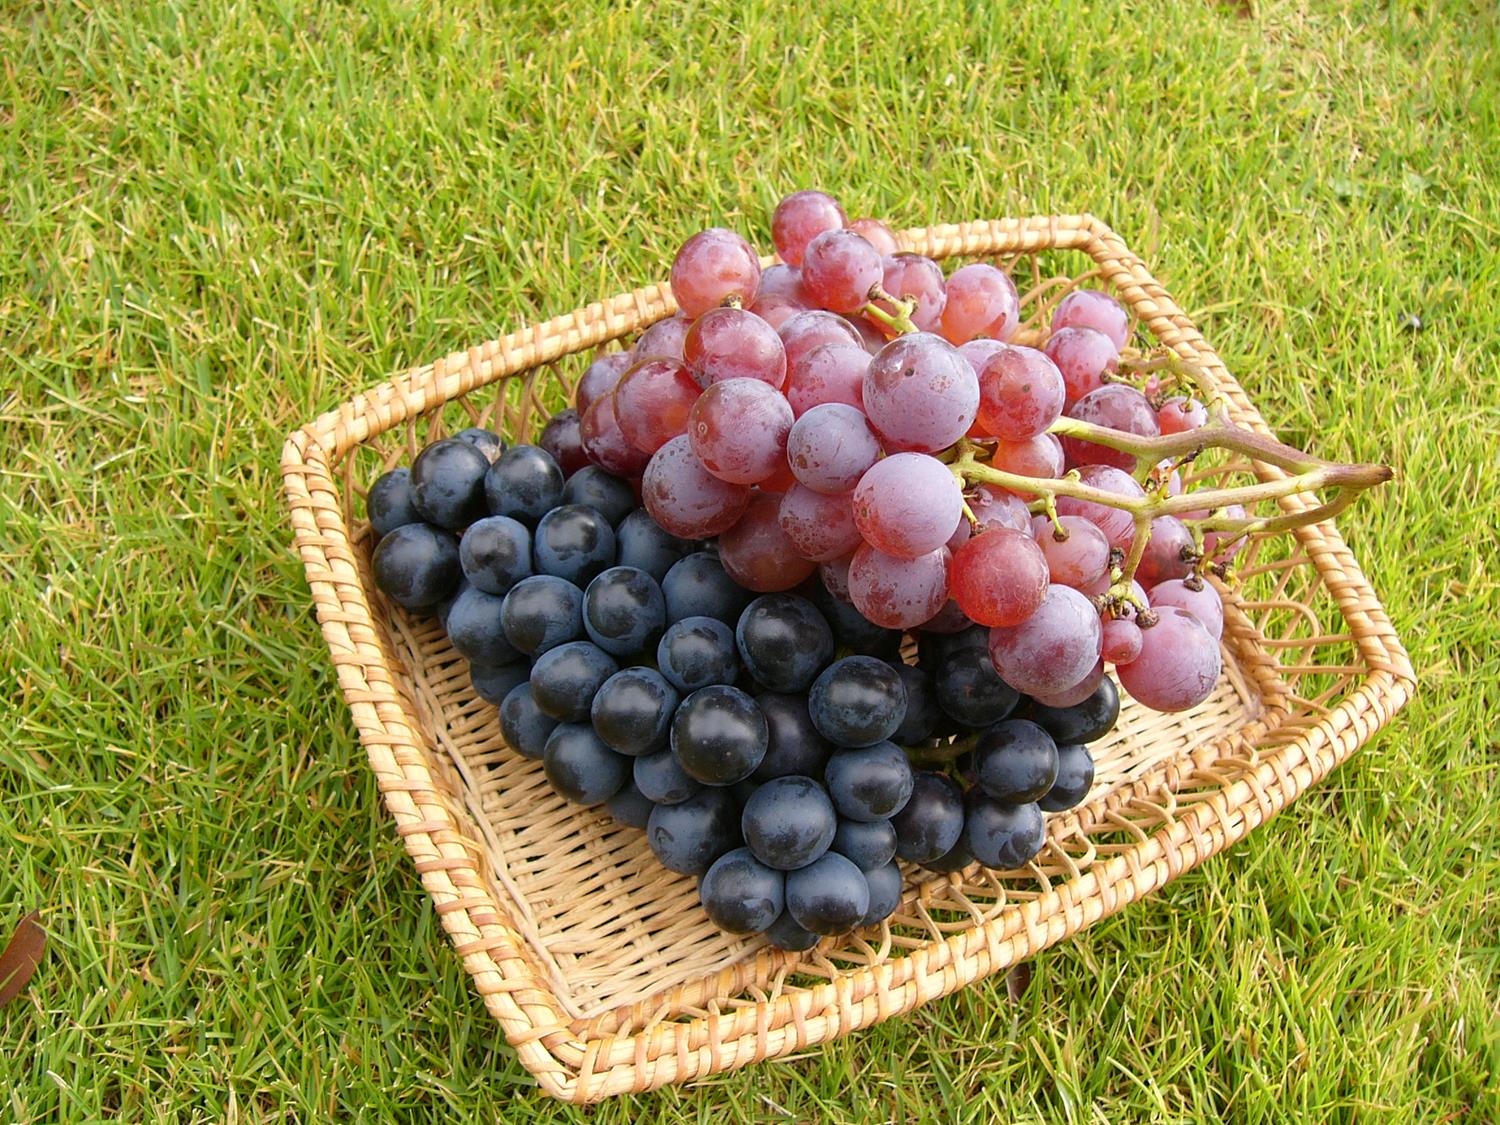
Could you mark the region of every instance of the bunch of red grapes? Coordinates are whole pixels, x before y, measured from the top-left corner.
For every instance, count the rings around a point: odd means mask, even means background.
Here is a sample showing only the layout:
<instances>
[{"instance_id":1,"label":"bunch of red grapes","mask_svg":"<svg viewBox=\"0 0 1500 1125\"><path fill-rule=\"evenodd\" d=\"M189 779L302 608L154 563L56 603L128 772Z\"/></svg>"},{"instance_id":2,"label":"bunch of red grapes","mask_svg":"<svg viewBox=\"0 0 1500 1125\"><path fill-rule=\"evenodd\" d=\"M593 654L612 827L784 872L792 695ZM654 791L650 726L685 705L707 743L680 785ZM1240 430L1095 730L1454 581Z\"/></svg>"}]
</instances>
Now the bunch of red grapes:
<instances>
[{"instance_id":1,"label":"bunch of red grapes","mask_svg":"<svg viewBox=\"0 0 1500 1125\"><path fill-rule=\"evenodd\" d=\"M1206 699L1219 675L1223 605L1196 569L1220 551L1219 535L1207 533L1199 551L1186 524L1174 515L1157 518L1133 579L1133 599L1105 598L1132 546L1136 526L1128 511L1061 496L1054 519L1037 511L1037 497L982 484L967 489L940 457L963 438L984 445L993 468L1044 480L1076 469L1081 482L1126 497L1144 497L1133 455L1047 431L1064 416L1142 437L1202 427L1208 412L1190 397L1153 401L1141 388L1112 380L1131 329L1126 310L1103 291L1077 290L1060 301L1041 349L1010 342L1020 324L1018 292L1008 274L991 264L968 264L945 276L937 261L900 250L895 234L877 219L850 221L834 197L804 190L780 201L771 226L780 263L763 269L752 245L733 231L712 227L687 239L672 262L671 284L680 312L646 330L628 351L599 354L577 388L577 440L582 456L613 473L640 479L644 504L659 526L688 539L717 537L719 558L737 582L756 592L788 591L818 570L826 587L882 628L947 632L978 624L990 629L990 656L1007 683L1042 702L1062 707L1089 696L1112 663L1130 694L1157 711L1185 710ZM1244 543L1223 546L1222 564Z\"/></svg>"}]
</instances>

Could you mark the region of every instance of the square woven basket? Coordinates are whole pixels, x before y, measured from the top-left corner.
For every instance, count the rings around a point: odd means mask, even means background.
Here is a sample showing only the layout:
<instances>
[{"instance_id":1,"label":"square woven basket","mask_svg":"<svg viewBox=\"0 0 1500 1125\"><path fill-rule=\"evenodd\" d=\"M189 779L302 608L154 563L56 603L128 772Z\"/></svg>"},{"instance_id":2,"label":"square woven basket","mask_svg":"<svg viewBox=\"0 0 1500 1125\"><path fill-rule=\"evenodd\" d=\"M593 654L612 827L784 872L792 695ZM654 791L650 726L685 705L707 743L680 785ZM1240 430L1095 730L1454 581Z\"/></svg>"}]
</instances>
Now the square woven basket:
<instances>
[{"instance_id":1,"label":"square woven basket","mask_svg":"<svg viewBox=\"0 0 1500 1125\"><path fill-rule=\"evenodd\" d=\"M1250 543L1240 561L1240 583L1225 593L1224 674L1212 697L1191 712L1164 716L1127 703L1115 733L1094 745L1095 788L1079 808L1048 817L1048 845L1026 870L935 875L908 869L904 902L884 925L798 955L717 931L697 905L693 880L660 868L640 833L556 797L539 767L504 746L495 709L473 696L466 667L435 622L398 611L375 592L368 566L374 538L361 517L363 485L437 436L471 424L491 425L513 441L535 436L553 403L565 403L591 349L633 334L676 310L668 286L658 283L405 372L290 434L281 465L295 539L334 666L389 812L479 995L546 1092L579 1104L696 1078L787 1054L898 1015L1024 959L1149 893L1246 835L1345 759L1405 703L1416 686L1411 665L1378 600L1337 532L1329 523ZM1087 215L945 225L902 232L904 247L936 258L987 257L1010 269L1024 295L1022 340L1034 339L1060 297L1080 283L1110 287L1136 318L1136 331L1200 366L1227 396L1235 422L1267 433L1259 414L1187 317L1111 229ZM1278 469L1225 462L1196 474L1208 479L1237 468L1274 480ZM1290 512L1308 503L1296 496L1281 503Z\"/></svg>"}]
</instances>

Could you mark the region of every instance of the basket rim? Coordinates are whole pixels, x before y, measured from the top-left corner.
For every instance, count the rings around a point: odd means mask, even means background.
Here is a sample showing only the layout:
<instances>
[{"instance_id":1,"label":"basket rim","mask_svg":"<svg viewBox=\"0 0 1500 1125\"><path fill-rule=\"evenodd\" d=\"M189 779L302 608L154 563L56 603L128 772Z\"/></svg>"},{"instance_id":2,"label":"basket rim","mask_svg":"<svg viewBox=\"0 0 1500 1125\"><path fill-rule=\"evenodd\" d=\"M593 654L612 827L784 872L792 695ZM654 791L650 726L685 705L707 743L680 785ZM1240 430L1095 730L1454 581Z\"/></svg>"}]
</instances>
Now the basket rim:
<instances>
[{"instance_id":1,"label":"basket rim","mask_svg":"<svg viewBox=\"0 0 1500 1125\"><path fill-rule=\"evenodd\" d=\"M399 373L290 433L280 465L296 551L304 566L324 639L387 808L465 968L520 1059L549 1094L578 1104L645 1090L781 1055L910 1010L1044 949L1141 897L1237 841L1328 773L1406 704L1417 685L1407 653L1353 556L1331 523L1300 528L1294 533L1346 622L1367 672L1333 709L1263 754L1256 765L1119 853L991 920L878 965L837 970L833 979L802 991L720 1011L715 1001L691 1019L650 1023L632 1034L575 1029L475 861L484 846L469 833L399 685L398 658L386 647L361 579L333 465L355 446L485 385L624 335L677 309L664 281L626 293ZM1240 422L1265 434L1270 432L1252 403L1186 315L1113 230L1089 214L937 225L900 232L906 248L935 257L1015 254L1047 249L1079 249L1159 342L1203 368L1230 401ZM1263 480L1281 475L1273 466L1255 465ZM1295 496L1281 503L1289 511L1309 503Z\"/></svg>"}]
</instances>

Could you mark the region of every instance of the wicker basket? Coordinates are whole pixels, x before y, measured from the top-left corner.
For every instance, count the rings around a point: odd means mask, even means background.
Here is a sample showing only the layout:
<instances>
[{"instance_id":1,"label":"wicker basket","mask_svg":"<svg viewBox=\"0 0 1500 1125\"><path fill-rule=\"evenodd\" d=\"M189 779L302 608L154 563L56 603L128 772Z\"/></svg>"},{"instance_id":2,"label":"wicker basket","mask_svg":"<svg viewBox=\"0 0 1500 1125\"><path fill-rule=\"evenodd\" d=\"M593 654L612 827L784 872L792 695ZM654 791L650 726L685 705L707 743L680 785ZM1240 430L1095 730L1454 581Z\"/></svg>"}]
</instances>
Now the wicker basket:
<instances>
[{"instance_id":1,"label":"wicker basket","mask_svg":"<svg viewBox=\"0 0 1500 1125\"><path fill-rule=\"evenodd\" d=\"M909 871L904 903L882 927L798 956L718 932L697 906L693 881L660 868L639 833L555 797L539 768L503 745L495 711L472 695L465 666L434 622L407 616L373 594L368 563L372 540L358 497L379 469L410 459L425 441L463 425L491 424L513 438L530 437L570 389L586 359L569 357L629 335L675 310L668 286L659 283L403 373L289 435L281 464L295 538L339 680L395 825L475 986L523 1062L549 1094L580 1103L683 1081L783 1055L903 1013L1034 954L1161 886L1244 836L1340 763L1402 706L1415 688L1411 665L1380 604L1336 530L1327 524L1251 544L1241 560L1242 585L1226 595L1225 674L1210 700L1187 714L1161 715L1127 704L1116 733L1095 745L1096 787L1080 808L1049 817L1049 844L1027 870L1001 874L977 868L947 877ZM1204 368L1226 394L1239 424L1265 430L1258 413L1192 324L1116 235L1092 216L1072 216L940 226L903 232L906 247L936 257L989 256L1012 268L1025 292L1026 330L1035 329L1064 292L1086 279L1112 288L1151 336Z\"/></svg>"}]
</instances>

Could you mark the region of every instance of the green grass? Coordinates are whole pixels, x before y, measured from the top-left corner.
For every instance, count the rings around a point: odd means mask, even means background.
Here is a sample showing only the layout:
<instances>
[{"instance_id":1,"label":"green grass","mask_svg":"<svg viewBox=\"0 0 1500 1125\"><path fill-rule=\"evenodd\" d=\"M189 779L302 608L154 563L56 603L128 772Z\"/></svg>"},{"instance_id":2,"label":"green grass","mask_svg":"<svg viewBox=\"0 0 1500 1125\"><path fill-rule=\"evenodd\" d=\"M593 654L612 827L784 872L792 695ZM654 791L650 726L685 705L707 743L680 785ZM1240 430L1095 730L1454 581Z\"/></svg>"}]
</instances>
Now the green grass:
<instances>
[{"instance_id":1,"label":"green grass","mask_svg":"<svg viewBox=\"0 0 1500 1125\"><path fill-rule=\"evenodd\" d=\"M760 0L622 13L605 4L135 2L0 7L0 687L1 926L38 905L52 938L48 961L21 1001L0 1012L0 1120L774 1120L1495 1120L1500 1117L1500 851L1495 847L1500 569L1494 526L1500 422L1500 30L1491 4L1257 4L1252 15L1208 3L988 6L940 20L929 5L825 3L774 20ZM1017 1005L996 980L795 1060L579 1112L541 1097L482 1009L388 826L331 673L283 518L276 462L285 431L391 371L661 275L675 242L712 220L764 237L779 192L812 184L901 223L1089 209L1113 224L1158 271L1284 436L1340 458L1393 462L1398 480L1341 523L1412 652L1424 686L1406 715L1321 786L1232 852L1036 960L1034 984Z\"/></svg>"}]
</instances>

